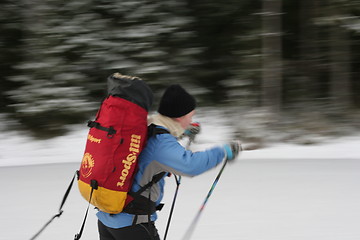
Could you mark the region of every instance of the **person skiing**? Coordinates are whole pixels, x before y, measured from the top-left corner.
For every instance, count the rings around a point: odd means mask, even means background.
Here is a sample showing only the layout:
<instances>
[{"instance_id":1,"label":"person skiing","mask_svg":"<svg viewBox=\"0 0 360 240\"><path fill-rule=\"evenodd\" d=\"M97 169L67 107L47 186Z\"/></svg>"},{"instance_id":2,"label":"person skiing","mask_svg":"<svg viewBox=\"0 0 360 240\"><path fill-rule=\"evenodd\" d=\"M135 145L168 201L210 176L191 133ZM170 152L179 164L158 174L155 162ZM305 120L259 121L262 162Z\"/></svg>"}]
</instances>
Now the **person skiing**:
<instances>
[{"instance_id":1,"label":"person skiing","mask_svg":"<svg viewBox=\"0 0 360 240\"><path fill-rule=\"evenodd\" d=\"M237 141L232 142L203 151L193 152L184 148L178 141L185 131L192 137L199 132L199 126L191 126L192 120L195 113L196 103L195 98L179 85L175 84L168 87L161 98L157 114L149 118L149 123L155 124L156 128L163 130L162 134L155 134L150 136L145 147L139 156L138 169L132 187L132 192L136 192L150 182L155 183L141 193L141 200L137 201L125 208L123 212L116 214L111 214L100 211L97 213L98 221L98 228L100 240L160 240L159 235L154 223L157 218L156 210L159 206L164 193L164 179L166 175L161 173L171 173L182 176L196 176L215 167L224 160L231 160L235 159L241 149L241 144ZM154 176L158 176L158 180L154 181Z\"/></svg>"}]
</instances>

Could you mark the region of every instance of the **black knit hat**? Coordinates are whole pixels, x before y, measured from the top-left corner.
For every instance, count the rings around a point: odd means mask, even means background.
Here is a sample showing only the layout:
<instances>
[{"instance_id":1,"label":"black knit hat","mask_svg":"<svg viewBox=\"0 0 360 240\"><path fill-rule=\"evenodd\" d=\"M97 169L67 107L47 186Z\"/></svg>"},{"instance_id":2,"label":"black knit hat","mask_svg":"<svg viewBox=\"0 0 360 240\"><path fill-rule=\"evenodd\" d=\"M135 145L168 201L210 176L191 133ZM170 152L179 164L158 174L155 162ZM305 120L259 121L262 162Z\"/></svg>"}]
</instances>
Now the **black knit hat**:
<instances>
[{"instance_id":1,"label":"black knit hat","mask_svg":"<svg viewBox=\"0 0 360 240\"><path fill-rule=\"evenodd\" d=\"M167 88L162 97L160 101L158 112L163 115L168 117L175 118L183 116L189 113L195 109L196 105L196 101L194 97L190 95L187 91L180 86L181 85L175 84L177 85L172 85Z\"/></svg>"}]
</instances>

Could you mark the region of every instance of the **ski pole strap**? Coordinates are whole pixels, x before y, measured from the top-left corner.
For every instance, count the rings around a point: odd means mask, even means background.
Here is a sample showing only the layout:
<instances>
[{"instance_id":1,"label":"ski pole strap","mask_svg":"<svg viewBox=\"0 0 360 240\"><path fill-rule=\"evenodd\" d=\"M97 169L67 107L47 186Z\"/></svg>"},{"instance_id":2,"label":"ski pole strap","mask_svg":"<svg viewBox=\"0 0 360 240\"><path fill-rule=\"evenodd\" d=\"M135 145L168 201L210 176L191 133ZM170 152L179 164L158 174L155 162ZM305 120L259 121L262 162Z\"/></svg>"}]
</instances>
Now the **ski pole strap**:
<instances>
[{"instance_id":1,"label":"ski pole strap","mask_svg":"<svg viewBox=\"0 0 360 240\"><path fill-rule=\"evenodd\" d=\"M57 214L56 214L47 222L45 224L30 240L33 240L37 238L46 228L54 219L59 217L62 215L63 211L62 209L72 188L75 179L78 175L78 171L76 171L66 191L64 195L61 203Z\"/></svg>"},{"instance_id":2,"label":"ski pole strap","mask_svg":"<svg viewBox=\"0 0 360 240\"><path fill-rule=\"evenodd\" d=\"M74 240L79 240L81 238L85 225L88 214L89 209L93 193L94 189L98 189L98 182L95 180L91 180L90 184L92 188L91 189L89 200L87 208L83 221L82 225L78 234L75 234Z\"/></svg>"}]
</instances>

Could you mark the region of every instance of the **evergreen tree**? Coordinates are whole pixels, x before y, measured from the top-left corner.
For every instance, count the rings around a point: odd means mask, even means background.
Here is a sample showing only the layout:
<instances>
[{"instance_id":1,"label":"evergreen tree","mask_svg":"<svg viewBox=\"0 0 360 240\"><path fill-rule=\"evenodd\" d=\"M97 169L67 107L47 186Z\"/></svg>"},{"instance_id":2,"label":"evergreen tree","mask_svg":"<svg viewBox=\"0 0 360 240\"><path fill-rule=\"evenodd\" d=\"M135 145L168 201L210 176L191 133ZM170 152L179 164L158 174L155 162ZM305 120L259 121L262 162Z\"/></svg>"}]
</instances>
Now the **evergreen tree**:
<instances>
[{"instance_id":1,"label":"evergreen tree","mask_svg":"<svg viewBox=\"0 0 360 240\"><path fill-rule=\"evenodd\" d=\"M7 108L12 102L7 93L7 91L15 89L19 87L19 83L9 80L9 77L17 73L17 70L13 67L22 60L21 50L22 48L22 40L24 29L23 19L21 17L18 13L18 10L22 8L23 6L21 1L14 2L9 0L5 0L0 2L0 9L1 7L0 16L0 84L1 82L0 91L0 113L2 112L11 111Z\"/></svg>"},{"instance_id":2,"label":"evergreen tree","mask_svg":"<svg viewBox=\"0 0 360 240\"><path fill-rule=\"evenodd\" d=\"M182 51L180 43L187 33L178 31L183 25L189 23L189 18L180 16L182 6L176 1L169 1L161 3L138 1L104 1L96 2L85 0L73 2L63 2L54 0L45 2L28 2L26 7L27 11L22 11L22 17L26 23L26 30L24 34L23 61L16 65L17 75L10 77L13 82L21 83L21 87L7 92L15 103L11 106L15 107L16 117L24 127L34 130L35 134L45 136L62 132L65 124L74 123L85 118L98 107L92 100L104 95L104 91L106 84L106 78L111 72L118 71L128 74L139 75L153 80L153 83L168 82L182 79L187 65L182 66L179 60L188 61L186 51Z\"/></svg>"},{"instance_id":3,"label":"evergreen tree","mask_svg":"<svg viewBox=\"0 0 360 240\"><path fill-rule=\"evenodd\" d=\"M200 85L205 87L210 93L212 103L224 102L228 100L233 101L239 98L248 104L256 102L253 90L257 84L259 77L259 72L254 69L259 69L258 53L260 44L258 36L259 26L258 17L254 13L259 11L260 1L237 1L233 0L219 1L199 1L187 0L187 6L194 21L191 27L194 32L189 45L198 50L194 56L196 61L191 63L192 75L192 79Z\"/></svg>"},{"instance_id":4,"label":"evergreen tree","mask_svg":"<svg viewBox=\"0 0 360 240\"><path fill-rule=\"evenodd\" d=\"M94 1L90 0L68 1L51 0L15 1L4 0L0 4L0 48L1 86L0 90L1 112L11 112L13 117L24 127L43 137L52 136L63 132L66 124L82 122L93 115L105 93L107 76L116 71L126 74L139 76L148 81L158 97L159 90L171 83L184 83L205 104L224 103L254 107L266 103L278 110L281 105L287 108L302 106L305 110L309 103L322 106L326 103L339 103L338 111L355 103L360 106L358 75L360 71L360 34L360 3L352 0L316 0L292 1L270 0L221 1L173 0L158 2L146 0L104 0ZM276 15L265 15L270 11Z\"/></svg>"},{"instance_id":5,"label":"evergreen tree","mask_svg":"<svg viewBox=\"0 0 360 240\"><path fill-rule=\"evenodd\" d=\"M279 112L282 104L282 59L282 23L281 19L282 11L282 0L263 0L263 46L262 44L263 52L263 59L262 92L262 105L270 108L277 113Z\"/></svg>"},{"instance_id":6,"label":"evergreen tree","mask_svg":"<svg viewBox=\"0 0 360 240\"><path fill-rule=\"evenodd\" d=\"M75 71L73 63L67 59L66 51L73 46L63 43L67 40L66 33L74 30L74 26L67 29L63 26L67 21L67 16L60 14L62 3L58 1L54 1L40 2L32 1L23 6L26 11L21 11L22 16L25 27L23 41L22 55L23 61L15 66L18 73L10 78L13 82L21 83L21 87L7 92L15 103L11 106L15 108L14 114L24 128L33 130L34 135L41 137L51 136L54 134L58 134L64 130L65 124L74 123L82 119L85 112L89 111L92 107L86 96L89 91L83 83L86 77L81 71Z\"/></svg>"}]
</instances>

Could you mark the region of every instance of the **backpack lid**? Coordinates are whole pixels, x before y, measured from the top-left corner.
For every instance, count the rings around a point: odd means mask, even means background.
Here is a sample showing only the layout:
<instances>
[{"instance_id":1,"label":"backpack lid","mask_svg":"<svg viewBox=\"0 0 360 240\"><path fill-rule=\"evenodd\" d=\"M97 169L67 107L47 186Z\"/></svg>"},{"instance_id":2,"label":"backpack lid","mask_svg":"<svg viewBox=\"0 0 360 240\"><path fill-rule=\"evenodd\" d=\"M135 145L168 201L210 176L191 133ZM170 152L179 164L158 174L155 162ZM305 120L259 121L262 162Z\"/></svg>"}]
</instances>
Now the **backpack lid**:
<instances>
[{"instance_id":1,"label":"backpack lid","mask_svg":"<svg viewBox=\"0 0 360 240\"><path fill-rule=\"evenodd\" d=\"M132 102L138 105L143 108L147 111L149 111L152 105L153 99L153 93L149 86L143 80L139 78L120 74L121 73L114 73L108 77L107 81L108 87L108 94L114 96L120 97Z\"/></svg>"}]
</instances>

